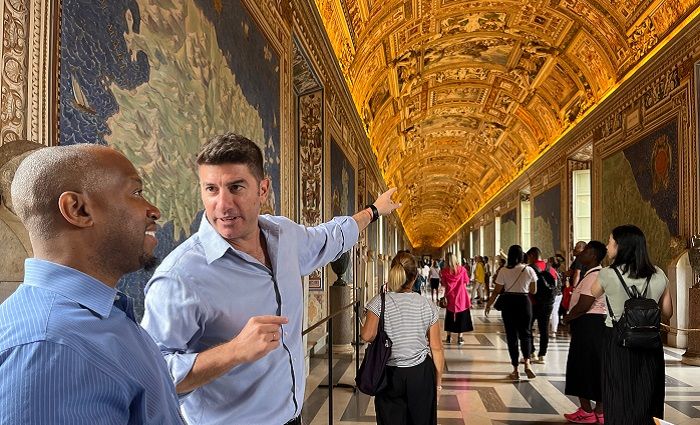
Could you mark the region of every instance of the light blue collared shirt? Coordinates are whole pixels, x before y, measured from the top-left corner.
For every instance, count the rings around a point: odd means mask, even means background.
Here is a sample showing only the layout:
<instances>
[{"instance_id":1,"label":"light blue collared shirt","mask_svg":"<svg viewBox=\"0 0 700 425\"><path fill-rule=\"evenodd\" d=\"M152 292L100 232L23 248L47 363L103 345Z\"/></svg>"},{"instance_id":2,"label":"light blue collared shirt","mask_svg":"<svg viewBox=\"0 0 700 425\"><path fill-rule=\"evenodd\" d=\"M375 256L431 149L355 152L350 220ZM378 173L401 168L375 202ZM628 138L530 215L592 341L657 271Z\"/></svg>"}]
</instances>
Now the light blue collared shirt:
<instances>
[{"instance_id":1,"label":"light blue collared shirt","mask_svg":"<svg viewBox=\"0 0 700 425\"><path fill-rule=\"evenodd\" d=\"M0 424L25 425L46 424L57 425L134 424L182 424L177 397L165 363L152 339L134 320L132 301L127 296L89 276L74 269L43 260L29 259L25 261L25 281L0 307Z\"/></svg>"},{"instance_id":2,"label":"light blue collared shirt","mask_svg":"<svg viewBox=\"0 0 700 425\"><path fill-rule=\"evenodd\" d=\"M204 215L198 231L166 257L146 287L145 312L142 325L155 339L166 359L175 383L181 382L191 370L197 354L228 341L240 333L250 317L262 315L281 315L289 318L289 324L282 326L282 345L257 361L236 366L227 373L183 397L183 412L189 424L214 424L279 425L300 415L304 397L305 381L304 351L301 338L304 303L301 277L337 258L357 242L359 230L356 221L350 217L339 217L315 227L304 227L284 217L264 215L259 217L259 225L265 237L272 266L272 271L252 257L235 249L215 231Z\"/></svg>"}]
</instances>

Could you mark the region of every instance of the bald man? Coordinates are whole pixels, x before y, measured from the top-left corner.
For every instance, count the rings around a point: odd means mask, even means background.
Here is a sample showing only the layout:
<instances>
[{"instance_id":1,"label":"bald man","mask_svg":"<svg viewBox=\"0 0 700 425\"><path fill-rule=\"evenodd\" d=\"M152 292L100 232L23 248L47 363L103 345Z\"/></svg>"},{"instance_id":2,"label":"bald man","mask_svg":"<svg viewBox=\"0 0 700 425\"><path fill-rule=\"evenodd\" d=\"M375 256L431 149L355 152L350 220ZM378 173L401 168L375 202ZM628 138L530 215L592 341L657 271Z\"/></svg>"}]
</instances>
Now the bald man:
<instances>
[{"instance_id":1,"label":"bald man","mask_svg":"<svg viewBox=\"0 0 700 425\"><path fill-rule=\"evenodd\" d=\"M570 277L570 282L572 287L576 287L580 279L585 273L588 269L579 261L578 257L584 250L587 244L585 241L578 241L575 245L572 253L574 260L571 265L568 273Z\"/></svg>"},{"instance_id":2,"label":"bald man","mask_svg":"<svg viewBox=\"0 0 700 425\"><path fill-rule=\"evenodd\" d=\"M25 281L0 307L0 424L182 424L175 390L160 352L146 332L135 322L131 299L115 289L119 278L152 262L156 244L155 233L159 210L143 198L141 179L133 166L124 156L112 149L98 145L41 148L24 159L16 172L10 188L14 209L29 233L34 257L25 261Z\"/></svg>"}]
</instances>

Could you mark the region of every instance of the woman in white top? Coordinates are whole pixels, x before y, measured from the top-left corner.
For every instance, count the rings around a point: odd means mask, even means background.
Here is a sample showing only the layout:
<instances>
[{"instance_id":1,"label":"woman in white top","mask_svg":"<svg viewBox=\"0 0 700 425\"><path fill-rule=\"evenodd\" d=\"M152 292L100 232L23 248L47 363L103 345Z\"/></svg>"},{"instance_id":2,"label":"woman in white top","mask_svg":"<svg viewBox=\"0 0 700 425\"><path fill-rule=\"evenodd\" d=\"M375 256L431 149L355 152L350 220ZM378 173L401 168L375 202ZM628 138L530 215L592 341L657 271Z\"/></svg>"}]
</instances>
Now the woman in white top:
<instances>
[{"instance_id":1,"label":"woman in white top","mask_svg":"<svg viewBox=\"0 0 700 425\"><path fill-rule=\"evenodd\" d=\"M621 278L632 291L635 286L640 294L646 292L645 297L655 300L660 307L662 322L667 323L674 312L668 286L668 279L662 270L652 264L648 255L646 239L642 231L634 225L623 225L612 230L607 247L607 255L612 261L612 265L601 270L591 292L594 297L606 295L609 306L603 354L603 400L605 412L605 422L610 425L645 425L654 423L653 417L663 418L665 389L665 367L663 355L663 347L652 349L629 348L618 345L613 319L619 320L623 313L625 301L629 298L620 280ZM622 275L617 276L616 270Z\"/></svg>"},{"instance_id":2,"label":"woman in white top","mask_svg":"<svg viewBox=\"0 0 700 425\"><path fill-rule=\"evenodd\" d=\"M414 257L409 253L401 252L392 260L387 291L385 298L384 328L392 343L392 350L386 368L387 387L375 396L375 406L377 423L391 425L398 424L433 425L437 424L437 390L441 388L441 379L444 359L436 306L424 297L412 291L412 287L418 273ZM372 342L376 336L381 312L381 296L377 295L368 304L366 318L361 330L361 336L364 341Z\"/></svg>"},{"instance_id":3,"label":"woman in white top","mask_svg":"<svg viewBox=\"0 0 700 425\"><path fill-rule=\"evenodd\" d=\"M439 296L440 274L440 269L437 260L433 260L432 266L429 270L429 280L431 291L431 300L438 301Z\"/></svg>"},{"instance_id":4,"label":"woman in white top","mask_svg":"<svg viewBox=\"0 0 700 425\"><path fill-rule=\"evenodd\" d=\"M519 379L519 368L518 340L525 360L525 373L529 379L533 379L537 376L532 370L530 364L531 344L532 334L530 325L532 317L532 305L528 294L536 293L536 285L537 277L533 269L522 263L524 256L521 246L513 245L509 248L506 266L500 269L495 280L495 288L489 299L485 308L485 315L488 316L491 307L497 296L503 297L501 310L513 372L507 378L515 381Z\"/></svg>"}]
</instances>

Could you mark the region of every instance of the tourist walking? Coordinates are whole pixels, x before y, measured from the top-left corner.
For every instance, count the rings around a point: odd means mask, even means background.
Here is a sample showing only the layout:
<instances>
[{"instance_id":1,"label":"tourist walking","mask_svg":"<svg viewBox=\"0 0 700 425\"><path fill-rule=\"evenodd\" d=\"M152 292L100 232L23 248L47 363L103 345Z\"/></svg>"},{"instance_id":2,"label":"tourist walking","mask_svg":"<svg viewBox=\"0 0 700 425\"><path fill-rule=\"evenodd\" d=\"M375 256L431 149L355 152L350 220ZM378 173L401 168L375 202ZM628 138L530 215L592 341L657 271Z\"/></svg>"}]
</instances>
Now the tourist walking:
<instances>
[{"instance_id":1,"label":"tourist walking","mask_svg":"<svg viewBox=\"0 0 700 425\"><path fill-rule=\"evenodd\" d=\"M451 333L457 333L457 344L463 344L463 339L460 333L473 331L473 326L470 313L471 301L466 288L470 281L465 268L459 264L454 254L448 254L446 266L441 272L441 282L445 289L445 296L447 303L444 328L447 333L446 343L451 343Z\"/></svg>"},{"instance_id":2,"label":"tourist walking","mask_svg":"<svg viewBox=\"0 0 700 425\"><path fill-rule=\"evenodd\" d=\"M375 405L377 424L384 425L437 425L437 390L441 388L441 379L444 362L443 348L440 336L437 307L422 296L412 291L412 287L418 273L415 258L408 253L402 251L392 260L387 287L389 291L385 294L384 327L387 335L392 342L391 355L387 363L386 373L387 387L379 392L375 397ZM377 295L368 304L366 318L361 330L361 336L364 341L371 342L376 338L381 310L381 296Z\"/></svg>"},{"instance_id":3,"label":"tourist walking","mask_svg":"<svg viewBox=\"0 0 700 425\"><path fill-rule=\"evenodd\" d=\"M529 379L534 379L537 375L532 371L530 361L532 332L531 331L532 305L528 295L536 293L536 285L537 277L533 269L522 263L524 255L521 246L513 245L509 248L506 266L500 269L496 277L494 290L485 307L485 315L488 317L491 308L497 297L503 297L501 302L502 306L501 311L505 329L509 353L513 370L508 379L519 380L519 374L518 341L524 358L525 372Z\"/></svg>"}]
</instances>

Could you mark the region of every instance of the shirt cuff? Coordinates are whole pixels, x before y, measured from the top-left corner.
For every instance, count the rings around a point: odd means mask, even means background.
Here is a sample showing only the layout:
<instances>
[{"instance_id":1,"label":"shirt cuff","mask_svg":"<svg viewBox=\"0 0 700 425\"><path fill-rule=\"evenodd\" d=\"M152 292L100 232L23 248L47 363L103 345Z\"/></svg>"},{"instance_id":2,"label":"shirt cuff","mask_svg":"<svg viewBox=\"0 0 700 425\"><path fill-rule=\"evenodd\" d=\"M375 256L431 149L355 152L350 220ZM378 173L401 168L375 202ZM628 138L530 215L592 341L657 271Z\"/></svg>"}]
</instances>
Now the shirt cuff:
<instances>
[{"instance_id":1,"label":"shirt cuff","mask_svg":"<svg viewBox=\"0 0 700 425\"><path fill-rule=\"evenodd\" d=\"M198 353L183 353L181 354L166 354L165 359L167 364L173 381L176 386L185 379L192 369ZM186 393L177 395L181 397L190 393Z\"/></svg>"},{"instance_id":2,"label":"shirt cuff","mask_svg":"<svg viewBox=\"0 0 700 425\"><path fill-rule=\"evenodd\" d=\"M337 217L332 220L336 222L340 226L343 238L343 245L341 251L338 255L339 258L343 253L349 250L358 242L359 236L359 228L357 222L353 218L349 216L343 217Z\"/></svg>"}]
</instances>

